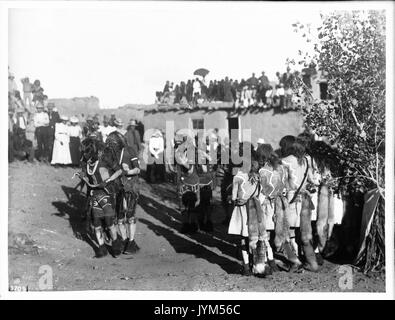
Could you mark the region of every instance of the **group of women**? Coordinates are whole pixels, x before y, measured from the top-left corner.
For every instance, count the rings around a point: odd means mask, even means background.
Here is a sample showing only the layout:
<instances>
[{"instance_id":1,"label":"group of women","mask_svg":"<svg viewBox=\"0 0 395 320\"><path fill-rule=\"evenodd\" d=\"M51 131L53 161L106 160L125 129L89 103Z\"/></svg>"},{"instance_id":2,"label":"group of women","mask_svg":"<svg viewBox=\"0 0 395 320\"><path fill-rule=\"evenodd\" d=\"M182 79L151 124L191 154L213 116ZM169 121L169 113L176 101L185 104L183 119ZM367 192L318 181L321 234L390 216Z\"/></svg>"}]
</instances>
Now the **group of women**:
<instances>
[{"instance_id":1,"label":"group of women","mask_svg":"<svg viewBox=\"0 0 395 320\"><path fill-rule=\"evenodd\" d=\"M61 122L55 124L55 130L54 141L51 164L54 165L71 165L78 166L80 161L80 144L82 137L82 130L77 117L71 117L70 119L66 116L61 116L60 118Z\"/></svg>"},{"instance_id":2,"label":"group of women","mask_svg":"<svg viewBox=\"0 0 395 320\"><path fill-rule=\"evenodd\" d=\"M321 253L332 232L335 222L340 224L343 214L343 202L336 187L336 167L336 153L329 145L322 141L316 141L310 134L302 134L298 137L290 136L283 137L280 142L280 149L275 152L270 144L261 144L256 150L252 150L252 155L250 163L239 168L233 179L231 199L234 206L227 233L241 236L241 248L243 263L242 274L249 275L266 276L279 269L296 270L304 268L311 271L317 271L322 261Z\"/></svg>"}]
</instances>

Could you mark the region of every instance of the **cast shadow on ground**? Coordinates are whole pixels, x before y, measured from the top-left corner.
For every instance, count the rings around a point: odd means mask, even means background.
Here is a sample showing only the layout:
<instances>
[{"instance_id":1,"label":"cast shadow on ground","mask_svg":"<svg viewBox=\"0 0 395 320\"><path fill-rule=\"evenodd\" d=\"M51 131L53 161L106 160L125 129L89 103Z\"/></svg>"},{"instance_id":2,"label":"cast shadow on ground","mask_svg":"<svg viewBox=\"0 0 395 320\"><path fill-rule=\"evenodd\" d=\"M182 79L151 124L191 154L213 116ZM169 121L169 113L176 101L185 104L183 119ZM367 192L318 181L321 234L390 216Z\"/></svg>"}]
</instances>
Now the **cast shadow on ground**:
<instances>
[{"instance_id":1,"label":"cast shadow on ground","mask_svg":"<svg viewBox=\"0 0 395 320\"><path fill-rule=\"evenodd\" d=\"M139 204L140 206L145 212L169 227L180 232L181 228L180 220L182 219L181 215L177 211L172 209L145 195L140 195ZM236 244L227 243L216 234L216 238L206 233L202 233L198 233L185 235L187 237L194 240L203 246L215 248L219 249L224 254L233 257L238 258L238 250ZM211 254L207 257L209 258L213 255L219 259L219 261L214 261L214 263L221 264L221 257L208 250L204 252ZM239 269L239 264L227 259L225 259L229 262L236 264ZM205 256L201 256L201 258L206 258ZM183 240L185 238L178 237Z\"/></svg>"},{"instance_id":2,"label":"cast shadow on ground","mask_svg":"<svg viewBox=\"0 0 395 320\"><path fill-rule=\"evenodd\" d=\"M68 219L74 235L79 239L85 242L90 245L96 254L97 247L90 237L86 221L82 217L82 211L85 207L86 201L86 196L78 189L66 186L62 186L62 189L65 194L67 198L67 201L55 201L51 204L59 211L53 215L63 218Z\"/></svg>"},{"instance_id":3,"label":"cast shadow on ground","mask_svg":"<svg viewBox=\"0 0 395 320\"><path fill-rule=\"evenodd\" d=\"M229 274L239 274L240 265L238 263L231 260L225 257L223 257L209 250L202 245L191 241L183 237L178 236L172 229L165 228L157 225L145 219L139 219L139 222L143 223L158 236L163 237L167 240L177 253L183 253L193 255L197 258L200 258L206 260L211 263L219 265L223 270Z\"/></svg>"}]
</instances>

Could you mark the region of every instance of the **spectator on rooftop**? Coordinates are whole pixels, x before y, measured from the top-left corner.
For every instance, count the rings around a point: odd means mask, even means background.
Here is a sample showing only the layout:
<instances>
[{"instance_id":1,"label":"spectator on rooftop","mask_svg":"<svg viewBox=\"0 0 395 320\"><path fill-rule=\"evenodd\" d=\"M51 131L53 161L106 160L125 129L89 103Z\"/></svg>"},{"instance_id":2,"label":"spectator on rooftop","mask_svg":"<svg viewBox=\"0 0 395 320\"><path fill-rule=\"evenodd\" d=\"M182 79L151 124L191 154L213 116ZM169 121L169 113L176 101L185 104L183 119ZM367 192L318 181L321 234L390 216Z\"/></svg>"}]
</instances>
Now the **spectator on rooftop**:
<instances>
[{"instance_id":1,"label":"spectator on rooftop","mask_svg":"<svg viewBox=\"0 0 395 320\"><path fill-rule=\"evenodd\" d=\"M32 107L32 95L33 85L30 81L28 77L24 77L26 78L22 78L21 81L23 85L23 100L26 106Z\"/></svg>"}]
</instances>

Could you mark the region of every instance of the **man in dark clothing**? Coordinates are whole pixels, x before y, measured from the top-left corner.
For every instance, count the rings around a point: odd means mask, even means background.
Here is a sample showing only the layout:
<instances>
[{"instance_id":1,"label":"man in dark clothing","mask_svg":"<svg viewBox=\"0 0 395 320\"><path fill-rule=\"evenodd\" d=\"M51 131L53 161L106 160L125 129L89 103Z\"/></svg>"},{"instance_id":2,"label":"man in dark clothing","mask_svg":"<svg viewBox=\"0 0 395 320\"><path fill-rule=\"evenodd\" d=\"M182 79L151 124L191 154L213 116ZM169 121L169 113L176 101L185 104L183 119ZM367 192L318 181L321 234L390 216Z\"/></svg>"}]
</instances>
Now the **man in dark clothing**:
<instances>
[{"instance_id":1,"label":"man in dark clothing","mask_svg":"<svg viewBox=\"0 0 395 320\"><path fill-rule=\"evenodd\" d=\"M116 119L116 118L115 114L111 114L110 120L109 121L109 125L113 127L115 127L115 123L114 123Z\"/></svg>"},{"instance_id":2,"label":"man in dark clothing","mask_svg":"<svg viewBox=\"0 0 395 320\"><path fill-rule=\"evenodd\" d=\"M59 113L55 107L55 103L49 102L47 106L48 110L49 124L49 134L48 132L49 138L49 144L50 154L49 156L50 160L48 161L51 161L53 149L55 132L55 124L61 122Z\"/></svg>"},{"instance_id":3,"label":"man in dark clothing","mask_svg":"<svg viewBox=\"0 0 395 320\"><path fill-rule=\"evenodd\" d=\"M259 79L259 97L261 101L265 104L266 104L266 92L270 87L270 85L268 77L266 76L264 71L262 71L262 74L260 78Z\"/></svg>"},{"instance_id":4,"label":"man in dark clothing","mask_svg":"<svg viewBox=\"0 0 395 320\"><path fill-rule=\"evenodd\" d=\"M127 133L125 135L126 140L128 145L129 146L135 150L136 154L139 154L141 150L141 138L139 133L136 128L137 122L136 124L136 120L132 119L131 119L129 125L127 129Z\"/></svg>"},{"instance_id":5,"label":"man in dark clothing","mask_svg":"<svg viewBox=\"0 0 395 320\"><path fill-rule=\"evenodd\" d=\"M170 85L169 81L166 81L166 83L163 90L163 94L167 94L166 93L168 94L170 91Z\"/></svg>"},{"instance_id":6,"label":"man in dark clothing","mask_svg":"<svg viewBox=\"0 0 395 320\"><path fill-rule=\"evenodd\" d=\"M48 115L44 110L44 106L39 102L36 107L37 111L33 118L35 130L35 134L37 141L38 148L39 160L47 163L49 162L50 154L49 156L50 151L49 146L49 119Z\"/></svg>"},{"instance_id":7,"label":"man in dark clothing","mask_svg":"<svg viewBox=\"0 0 395 320\"><path fill-rule=\"evenodd\" d=\"M259 80L255 77L255 73L252 73L252 77L247 80L248 86L251 88L252 92L252 98L254 99L256 98L257 90L259 84Z\"/></svg>"},{"instance_id":8,"label":"man in dark clothing","mask_svg":"<svg viewBox=\"0 0 395 320\"><path fill-rule=\"evenodd\" d=\"M191 102L193 97L192 98L193 92L193 87L191 79L190 81L189 79L186 85L186 97L188 102Z\"/></svg>"},{"instance_id":9,"label":"man in dark clothing","mask_svg":"<svg viewBox=\"0 0 395 320\"><path fill-rule=\"evenodd\" d=\"M223 101L227 102L231 102L233 101L233 97L231 89L231 84L228 78L229 77L226 77L224 82L223 87L224 96Z\"/></svg>"}]
</instances>

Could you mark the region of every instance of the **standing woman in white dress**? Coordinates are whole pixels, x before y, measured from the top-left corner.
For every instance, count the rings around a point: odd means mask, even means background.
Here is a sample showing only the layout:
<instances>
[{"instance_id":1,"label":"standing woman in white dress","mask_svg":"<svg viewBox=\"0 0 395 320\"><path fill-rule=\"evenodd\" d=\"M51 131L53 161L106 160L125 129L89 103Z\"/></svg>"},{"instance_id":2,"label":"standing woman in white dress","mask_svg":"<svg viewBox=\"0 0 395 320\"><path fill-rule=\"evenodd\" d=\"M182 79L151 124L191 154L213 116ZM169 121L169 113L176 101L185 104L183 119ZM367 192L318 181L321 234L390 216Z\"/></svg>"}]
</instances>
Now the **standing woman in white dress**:
<instances>
[{"instance_id":1,"label":"standing woman in white dress","mask_svg":"<svg viewBox=\"0 0 395 320\"><path fill-rule=\"evenodd\" d=\"M56 123L55 128L55 139L54 143L52 159L51 164L53 165L60 164L64 165L68 165L72 163L71 158L69 146L70 141L69 130L67 123L69 117L61 116L61 123Z\"/></svg>"}]
</instances>

